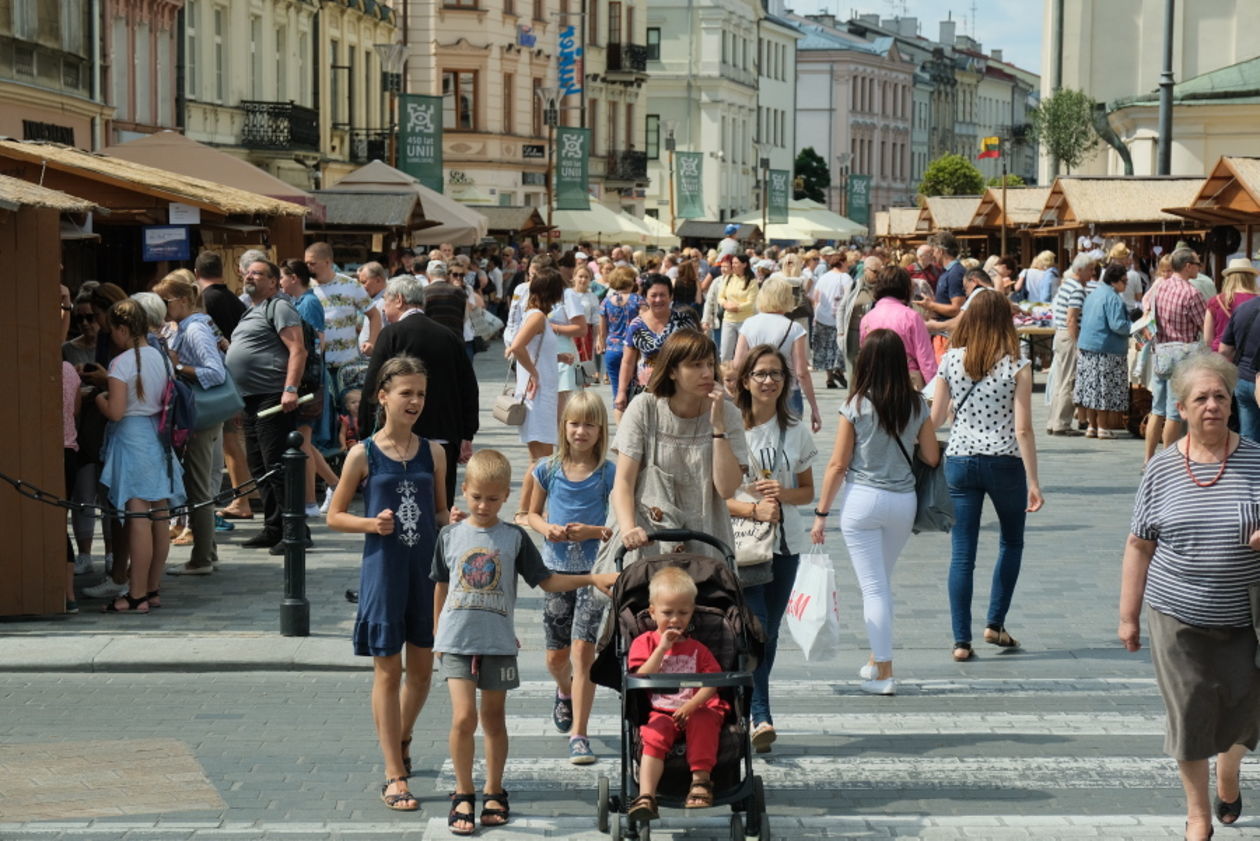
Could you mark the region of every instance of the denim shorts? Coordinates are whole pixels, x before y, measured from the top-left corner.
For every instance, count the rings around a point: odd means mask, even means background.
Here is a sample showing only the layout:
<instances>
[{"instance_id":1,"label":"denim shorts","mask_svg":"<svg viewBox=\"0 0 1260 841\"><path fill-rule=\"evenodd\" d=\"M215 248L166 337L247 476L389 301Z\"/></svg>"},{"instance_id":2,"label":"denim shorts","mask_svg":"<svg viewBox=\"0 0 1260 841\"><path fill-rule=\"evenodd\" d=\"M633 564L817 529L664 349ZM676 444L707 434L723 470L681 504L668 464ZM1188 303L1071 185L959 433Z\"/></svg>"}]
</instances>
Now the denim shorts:
<instances>
[{"instance_id":1,"label":"denim shorts","mask_svg":"<svg viewBox=\"0 0 1260 841\"><path fill-rule=\"evenodd\" d=\"M546 593L543 618L546 650L562 650L570 647L572 641L576 640L593 644L597 642L603 619L603 604L596 595L592 586L566 592Z\"/></svg>"},{"instance_id":2,"label":"denim shorts","mask_svg":"<svg viewBox=\"0 0 1260 841\"><path fill-rule=\"evenodd\" d=\"M513 655L468 655L449 653L441 654L441 667L444 679L472 680L478 689L485 691L503 691L517 688L520 684L517 657Z\"/></svg>"},{"instance_id":3,"label":"denim shorts","mask_svg":"<svg viewBox=\"0 0 1260 841\"><path fill-rule=\"evenodd\" d=\"M1170 382L1171 378L1167 378L1154 375L1152 379L1152 404L1151 413L1160 416L1172 421L1181 421L1182 419L1176 407L1176 398L1172 391Z\"/></svg>"}]
</instances>

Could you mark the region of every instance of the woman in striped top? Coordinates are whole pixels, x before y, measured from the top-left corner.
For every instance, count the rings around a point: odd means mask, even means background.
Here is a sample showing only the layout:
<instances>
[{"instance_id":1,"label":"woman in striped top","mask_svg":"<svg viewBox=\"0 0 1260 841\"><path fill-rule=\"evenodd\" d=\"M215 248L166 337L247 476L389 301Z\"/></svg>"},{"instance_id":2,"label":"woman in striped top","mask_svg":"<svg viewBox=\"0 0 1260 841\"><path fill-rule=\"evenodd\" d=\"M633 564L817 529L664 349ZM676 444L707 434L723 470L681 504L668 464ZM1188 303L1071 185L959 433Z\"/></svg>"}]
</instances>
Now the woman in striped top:
<instances>
[{"instance_id":1,"label":"woman in striped top","mask_svg":"<svg viewBox=\"0 0 1260 841\"><path fill-rule=\"evenodd\" d=\"M1217 756L1216 816L1224 824L1233 824L1242 812L1239 772L1244 755L1260 743L1260 673L1255 664L1257 649L1249 590L1260 585L1260 461L1260 445L1229 431L1227 425L1236 370L1218 354L1195 354L1177 366L1172 383L1178 409L1187 423L1188 435L1153 458L1147 465L1138 492L1123 564L1118 635L1130 652L1140 649L1140 608L1144 600L1154 668L1168 716L1164 750L1176 759L1187 794L1187 838L1209 838L1212 830L1208 791L1209 759Z\"/></svg>"}]
</instances>

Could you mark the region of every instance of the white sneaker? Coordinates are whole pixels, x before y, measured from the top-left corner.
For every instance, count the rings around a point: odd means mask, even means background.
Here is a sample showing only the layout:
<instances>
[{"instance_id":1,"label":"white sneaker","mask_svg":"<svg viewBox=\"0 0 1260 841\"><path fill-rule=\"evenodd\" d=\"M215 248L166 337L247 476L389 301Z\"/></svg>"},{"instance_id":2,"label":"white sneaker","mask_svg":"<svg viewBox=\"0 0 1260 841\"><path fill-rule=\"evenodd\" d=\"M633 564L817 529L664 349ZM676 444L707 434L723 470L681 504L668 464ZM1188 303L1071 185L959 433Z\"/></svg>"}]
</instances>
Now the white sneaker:
<instances>
[{"instance_id":1,"label":"white sneaker","mask_svg":"<svg viewBox=\"0 0 1260 841\"><path fill-rule=\"evenodd\" d=\"M109 599L115 599L128 592L128 584L116 584L111 578L107 578L99 584L83 589L84 595L94 598Z\"/></svg>"},{"instance_id":2,"label":"white sneaker","mask_svg":"<svg viewBox=\"0 0 1260 841\"><path fill-rule=\"evenodd\" d=\"M76 555L74 566L74 575L90 574L93 570L92 559L90 553L81 553Z\"/></svg>"},{"instance_id":3,"label":"white sneaker","mask_svg":"<svg viewBox=\"0 0 1260 841\"><path fill-rule=\"evenodd\" d=\"M894 678L889 678L882 680L864 680L860 685L861 690L868 694L892 696L896 694L896 684Z\"/></svg>"},{"instance_id":4,"label":"white sneaker","mask_svg":"<svg viewBox=\"0 0 1260 841\"><path fill-rule=\"evenodd\" d=\"M335 488L329 486L326 490L325 498L319 509L319 510L322 515L326 515L330 507L334 494Z\"/></svg>"},{"instance_id":5,"label":"white sneaker","mask_svg":"<svg viewBox=\"0 0 1260 841\"><path fill-rule=\"evenodd\" d=\"M322 517L323 513L319 505L313 503L305 505L305 514L307 518L318 518Z\"/></svg>"},{"instance_id":6,"label":"white sneaker","mask_svg":"<svg viewBox=\"0 0 1260 841\"><path fill-rule=\"evenodd\" d=\"M868 662L861 667L858 673L859 677L865 681L871 681L877 678L878 671L876 665Z\"/></svg>"}]
</instances>

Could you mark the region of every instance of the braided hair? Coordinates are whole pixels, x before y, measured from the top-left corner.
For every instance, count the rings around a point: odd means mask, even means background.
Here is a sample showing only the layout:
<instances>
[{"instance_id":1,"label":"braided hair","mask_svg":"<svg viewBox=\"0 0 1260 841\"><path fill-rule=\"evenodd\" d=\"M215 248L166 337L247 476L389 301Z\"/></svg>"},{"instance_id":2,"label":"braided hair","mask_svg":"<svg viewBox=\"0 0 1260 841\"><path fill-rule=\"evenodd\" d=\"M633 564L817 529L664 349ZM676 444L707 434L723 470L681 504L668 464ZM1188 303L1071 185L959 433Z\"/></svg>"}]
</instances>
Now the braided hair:
<instances>
[{"instance_id":1,"label":"braided hair","mask_svg":"<svg viewBox=\"0 0 1260 841\"><path fill-rule=\"evenodd\" d=\"M378 393L382 391L388 392L391 380L396 377L414 375L428 376L427 368L421 360L413 356L407 355L399 355L391 358L384 363L379 371L377 389ZM377 410L377 428L383 426L385 415L385 409L383 403L378 403Z\"/></svg>"},{"instance_id":2,"label":"braided hair","mask_svg":"<svg viewBox=\"0 0 1260 841\"><path fill-rule=\"evenodd\" d=\"M141 376L141 348L147 340L149 318L145 308L137 301L131 298L113 304L108 313L108 321L111 326L124 328L129 332L131 347L136 357L136 394L139 399L144 400L143 380Z\"/></svg>"}]
</instances>

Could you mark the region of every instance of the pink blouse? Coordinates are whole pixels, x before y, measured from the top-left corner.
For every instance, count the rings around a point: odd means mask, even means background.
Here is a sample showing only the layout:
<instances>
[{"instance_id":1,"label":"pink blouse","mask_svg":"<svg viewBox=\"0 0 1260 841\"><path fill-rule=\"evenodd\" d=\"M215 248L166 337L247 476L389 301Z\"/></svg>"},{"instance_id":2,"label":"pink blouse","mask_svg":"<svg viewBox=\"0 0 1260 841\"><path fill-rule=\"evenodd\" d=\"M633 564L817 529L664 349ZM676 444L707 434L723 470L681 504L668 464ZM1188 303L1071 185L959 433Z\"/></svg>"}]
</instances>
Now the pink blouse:
<instances>
[{"instance_id":1,"label":"pink blouse","mask_svg":"<svg viewBox=\"0 0 1260 841\"><path fill-rule=\"evenodd\" d=\"M925 382L930 382L936 375L938 366L930 338L923 319L912 309L894 297L888 296L877 301L860 322L860 338L863 342L870 332L877 329L889 329L898 334L905 345L909 369L921 373Z\"/></svg>"}]
</instances>

